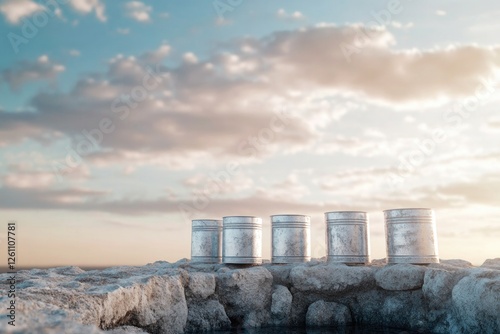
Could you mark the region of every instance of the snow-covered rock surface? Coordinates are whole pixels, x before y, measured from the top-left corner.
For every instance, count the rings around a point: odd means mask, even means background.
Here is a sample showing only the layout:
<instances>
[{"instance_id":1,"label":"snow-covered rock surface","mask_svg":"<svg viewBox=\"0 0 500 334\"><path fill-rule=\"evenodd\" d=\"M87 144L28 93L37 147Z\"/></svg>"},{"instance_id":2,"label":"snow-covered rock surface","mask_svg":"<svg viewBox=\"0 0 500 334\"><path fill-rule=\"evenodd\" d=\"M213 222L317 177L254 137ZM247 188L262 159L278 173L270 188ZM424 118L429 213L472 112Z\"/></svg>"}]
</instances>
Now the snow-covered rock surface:
<instances>
[{"instance_id":1,"label":"snow-covered rock surface","mask_svg":"<svg viewBox=\"0 0 500 334\"><path fill-rule=\"evenodd\" d=\"M44 270L38 269L20 271L16 274L15 325L10 327L7 307L12 299L8 297L10 274L0 274L0 333L106 333L119 334L200 332L235 327L304 326L335 325L340 326L350 322L373 325L381 325L437 333L500 333L500 259L491 259L478 268L463 260L444 260L440 263L426 266L404 265L385 265L378 260L367 266L349 266L314 260L308 263L288 265L236 266L195 264L183 259L173 264L162 261L140 267L114 267L101 270L85 271L77 267L63 267Z\"/></svg>"}]
</instances>

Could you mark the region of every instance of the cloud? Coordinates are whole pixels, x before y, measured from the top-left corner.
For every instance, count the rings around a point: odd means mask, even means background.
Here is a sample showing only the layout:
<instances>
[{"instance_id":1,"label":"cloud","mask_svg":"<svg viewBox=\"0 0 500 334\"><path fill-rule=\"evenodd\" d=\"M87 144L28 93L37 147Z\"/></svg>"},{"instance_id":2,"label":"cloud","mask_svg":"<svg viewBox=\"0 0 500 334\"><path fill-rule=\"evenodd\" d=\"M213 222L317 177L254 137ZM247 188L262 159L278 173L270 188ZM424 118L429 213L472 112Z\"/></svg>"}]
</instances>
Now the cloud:
<instances>
[{"instance_id":1,"label":"cloud","mask_svg":"<svg viewBox=\"0 0 500 334\"><path fill-rule=\"evenodd\" d=\"M218 26L227 26L232 24L233 22L234 21L221 17L217 17L215 20L215 25Z\"/></svg>"},{"instance_id":2,"label":"cloud","mask_svg":"<svg viewBox=\"0 0 500 334\"><path fill-rule=\"evenodd\" d=\"M294 31L279 32L264 41L254 41L255 45L275 67L274 77L278 79L285 78L290 81L289 85L309 83L319 87L360 94L373 99L378 99L398 103L436 100L444 96L452 98L472 94L483 78L493 75L495 69L500 66L499 49L473 46L460 46L424 51L411 50L393 51L389 48L394 38L386 29L378 29L368 32L371 38L365 39L360 45L360 27L349 27L320 27ZM354 53L346 58L350 50ZM298 82L291 78L301 78Z\"/></svg>"},{"instance_id":3,"label":"cloud","mask_svg":"<svg viewBox=\"0 0 500 334\"><path fill-rule=\"evenodd\" d=\"M127 15L133 19L139 22L149 22L150 20L150 15L152 10L152 6L148 6L143 3L139 1L129 1L125 6L127 11Z\"/></svg>"},{"instance_id":4,"label":"cloud","mask_svg":"<svg viewBox=\"0 0 500 334\"><path fill-rule=\"evenodd\" d=\"M77 57L81 55L79 54L81 54L79 50L73 49L71 50L69 50L69 54L72 56Z\"/></svg>"},{"instance_id":5,"label":"cloud","mask_svg":"<svg viewBox=\"0 0 500 334\"><path fill-rule=\"evenodd\" d=\"M487 125L489 128L497 130L500 130L500 118L498 117L493 117L488 120Z\"/></svg>"},{"instance_id":6,"label":"cloud","mask_svg":"<svg viewBox=\"0 0 500 334\"><path fill-rule=\"evenodd\" d=\"M117 33L124 35L128 35L130 33L130 29L128 28L119 28L115 31L117 31Z\"/></svg>"},{"instance_id":7,"label":"cloud","mask_svg":"<svg viewBox=\"0 0 500 334\"><path fill-rule=\"evenodd\" d=\"M153 51L147 52L142 55L141 58L144 62L152 64L157 64L164 60L170 53L171 51L171 46L165 43L164 43L157 49Z\"/></svg>"},{"instance_id":8,"label":"cloud","mask_svg":"<svg viewBox=\"0 0 500 334\"><path fill-rule=\"evenodd\" d=\"M35 81L49 81L54 82L58 75L65 70L65 66L52 62L47 55L42 55L35 61L20 61L15 64L13 68L2 71L2 77L4 80L10 87L14 91L18 91L21 87L27 83Z\"/></svg>"},{"instance_id":9,"label":"cloud","mask_svg":"<svg viewBox=\"0 0 500 334\"><path fill-rule=\"evenodd\" d=\"M14 24L19 24L22 18L29 16L36 12L40 11L45 10L45 7L31 0L4 0L0 5L0 11L4 16L9 23Z\"/></svg>"},{"instance_id":10,"label":"cloud","mask_svg":"<svg viewBox=\"0 0 500 334\"><path fill-rule=\"evenodd\" d=\"M108 19L105 14L105 5L99 0L70 0L70 5L78 12L84 14L88 14L95 11L96 16L100 21L104 22Z\"/></svg>"},{"instance_id":11,"label":"cloud","mask_svg":"<svg viewBox=\"0 0 500 334\"><path fill-rule=\"evenodd\" d=\"M114 130L103 136L99 146L84 156L85 161L103 165L126 161L134 166L150 163L175 168L191 168L199 163L236 161L240 162L257 161L272 154L287 154L307 149L313 152L357 152L366 156L389 152L394 148L387 139L365 135L361 138L341 134L329 135L327 127L349 111L335 100L339 98L389 103L396 106L408 103L422 103L473 94L477 83L498 68L498 49L477 46L461 46L423 51L413 50L391 50L395 37L382 27L370 31L370 37L348 64L340 47L345 43L358 45L361 26L338 27L323 25L296 30L276 32L260 39L242 38L229 42L205 59L199 59L193 54L187 53L178 65L168 66L159 64L171 51L167 44L137 56L117 56L110 60L106 71L82 77L68 92L40 92L31 99L29 112L0 112L0 128L9 134L0 136L0 144L13 143L27 138L55 142L64 137L71 138L74 148L85 139L83 132L98 129L101 119L110 118ZM11 86L20 85L32 77L23 65L9 71ZM52 66L42 74L34 78L47 78L49 73L57 73ZM286 117L278 116L284 108L288 113Z\"/></svg>"},{"instance_id":12,"label":"cloud","mask_svg":"<svg viewBox=\"0 0 500 334\"><path fill-rule=\"evenodd\" d=\"M438 188L437 191L446 195L451 195L460 197L463 199L464 203L485 205L496 206L500 203L500 194L498 190L500 186L500 174L489 174L483 175L476 179L468 181L455 183L444 186Z\"/></svg>"},{"instance_id":13,"label":"cloud","mask_svg":"<svg viewBox=\"0 0 500 334\"><path fill-rule=\"evenodd\" d=\"M413 27L414 25L414 23L413 22L409 22L405 24L402 23L398 21L391 21L391 26L397 29L409 29Z\"/></svg>"},{"instance_id":14,"label":"cloud","mask_svg":"<svg viewBox=\"0 0 500 334\"><path fill-rule=\"evenodd\" d=\"M55 179L55 174L48 172L32 172L12 173L12 172L4 177L3 181L4 185L10 188L26 188L30 189L37 188L44 188L52 185Z\"/></svg>"},{"instance_id":15,"label":"cloud","mask_svg":"<svg viewBox=\"0 0 500 334\"><path fill-rule=\"evenodd\" d=\"M439 16L446 16L447 14L447 12L443 10L436 10L435 14Z\"/></svg>"},{"instance_id":16,"label":"cloud","mask_svg":"<svg viewBox=\"0 0 500 334\"><path fill-rule=\"evenodd\" d=\"M282 19L291 20L302 20L305 18L303 14L299 11L296 11L292 13L288 13L283 9L279 9L276 14L278 18Z\"/></svg>"}]
</instances>

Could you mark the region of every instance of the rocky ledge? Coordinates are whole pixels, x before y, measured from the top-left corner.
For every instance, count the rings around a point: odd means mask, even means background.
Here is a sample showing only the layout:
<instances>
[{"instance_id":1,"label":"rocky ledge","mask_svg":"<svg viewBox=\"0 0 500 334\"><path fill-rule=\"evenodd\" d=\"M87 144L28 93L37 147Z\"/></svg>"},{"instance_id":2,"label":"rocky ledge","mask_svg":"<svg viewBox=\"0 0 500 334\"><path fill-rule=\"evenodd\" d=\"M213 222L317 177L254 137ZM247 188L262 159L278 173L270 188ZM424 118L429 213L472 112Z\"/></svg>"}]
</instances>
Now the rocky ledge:
<instances>
[{"instance_id":1,"label":"rocky ledge","mask_svg":"<svg viewBox=\"0 0 500 334\"><path fill-rule=\"evenodd\" d=\"M27 333L197 333L216 329L302 326L344 326L350 323L387 326L425 332L444 333L500 333L500 258L487 261L478 268L463 260L444 260L439 264L420 266L403 264L385 265L380 259L367 266L350 266L326 263L320 260L302 264L287 265L237 266L196 264L184 259L175 263L157 262L140 267L114 267L102 270L85 271L77 267L62 267L44 270L38 269L19 271L16 276L16 310L15 327L8 325L9 274L1 274L0 294L1 316L0 332Z\"/></svg>"}]
</instances>

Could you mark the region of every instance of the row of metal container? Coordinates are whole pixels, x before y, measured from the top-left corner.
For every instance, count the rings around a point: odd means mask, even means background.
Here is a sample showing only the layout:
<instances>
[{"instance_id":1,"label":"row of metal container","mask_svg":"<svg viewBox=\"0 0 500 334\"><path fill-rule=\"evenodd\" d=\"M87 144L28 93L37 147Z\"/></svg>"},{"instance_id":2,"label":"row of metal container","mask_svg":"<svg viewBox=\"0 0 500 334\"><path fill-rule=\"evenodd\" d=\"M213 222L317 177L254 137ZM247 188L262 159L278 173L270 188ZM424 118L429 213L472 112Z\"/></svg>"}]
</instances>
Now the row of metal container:
<instances>
[{"instance_id":1,"label":"row of metal container","mask_svg":"<svg viewBox=\"0 0 500 334\"><path fill-rule=\"evenodd\" d=\"M262 264L262 218L250 216L227 216L222 220L206 219L192 220L191 258L193 262L239 264ZM426 264L439 262L435 218L433 209L413 208L411 209L393 209L384 211L386 239L387 263L403 263ZM335 211L325 213L327 257L327 261L350 264L367 264L370 260L370 246L368 213L360 211ZM272 235L272 263L293 263L311 261L311 224L309 215L271 215Z\"/></svg>"}]
</instances>

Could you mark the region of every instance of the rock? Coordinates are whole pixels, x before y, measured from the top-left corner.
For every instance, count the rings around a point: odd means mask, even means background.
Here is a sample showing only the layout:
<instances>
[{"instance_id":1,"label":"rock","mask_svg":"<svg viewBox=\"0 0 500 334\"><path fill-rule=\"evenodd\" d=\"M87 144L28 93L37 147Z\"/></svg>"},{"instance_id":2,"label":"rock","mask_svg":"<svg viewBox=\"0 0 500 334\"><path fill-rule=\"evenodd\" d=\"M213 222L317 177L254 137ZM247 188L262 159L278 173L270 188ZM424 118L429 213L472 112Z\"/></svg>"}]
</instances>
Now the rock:
<instances>
[{"instance_id":1,"label":"rock","mask_svg":"<svg viewBox=\"0 0 500 334\"><path fill-rule=\"evenodd\" d=\"M214 294L216 285L215 280L215 274L191 272L193 273L189 273L189 279L187 295L191 296L195 298L205 299Z\"/></svg>"},{"instance_id":2,"label":"rock","mask_svg":"<svg viewBox=\"0 0 500 334\"><path fill-rule=\"evenodd\" d=\"M387 259L385 258L381 259L373 259L370 263L371 265L376 266L385 266L387 263Z\"/></svg>"},{"instance_id":3,"label":"rock","mask_svg":"<svg viewBox=\"0 0 500 334\"><path fill-rule=\"evenodd\" d=\"M405 328L421 332L429 330L426 320L427 313L421 291L419 290L412 291L398 291L398 292L385 295L382 302L381 312L382 326L386 323L391 323L392 326L399 328Z\"/></svg>"},{"instance_id":4,"label":"rock","mask_svg":"<svg viewBox=\"0 0 500 334\"><path fill-rule=\"evenodd\" d=\"M149 334L140 328L133 326L123 326L115 329L110 330L105 332L107 334Z\"/></svg>"},{"instance_id":5,"label":"rock","mask_svg":"<svg viewBox=\"0 0 500 334\"><path fill-rule=\"evenodd\" d=\"M500 258L496 258L494 259L487 259L481 266L481 267L486 268L500 270Z\"/></svg>"},{"instance_id":6,"label":"rock","mask_svg":"<svg viewBox=\"0 0 500 334\"><path fill-rule=\"evenodd\" d=\"M379 289L374 289L359 293L354 296L340 299L342 303L349 306L351 313L354 322L377 326L385 326L389 323L394 327L409 329L417 331L429 331L429 325L426 321L426 317L429 310L426 307L425 300L420 290L400 291L390 291Z\"/></svg>"},{"instance_id":7,"label":"rock","mask_svg":"<svg viewBox=\"0 0 500 334\"><path fill-rule=\"evenodd\" d=\"M452 290L452 301L456 317L456 321L452 329L454 332L469 333L482 333L487 334L500 333L500 272L496 270L491 270L475 268L470 270L470 274L459 281Z\"/></svg>"},{"instance_id":8,"label":"rock","mask_svg":"<svg viewBox=\"0 0 500 334\"><path fill-rule=\"evenodd\" d=\"M291 286L290 272L293 267L293 265L289 264L280 264L276 265L265 265L264 267L272 274L273 278L273 283L277 285Z\"/></svg>"},{"instance_id":9,"label":"rock","mask_svg":"<svg viewBox=\"0 0 500 334\"><path fill-rule=\"evenodd\" d=\"M306 325L309 327L320 327L325 326L342 327L346 325L351 322L351 317L349 309L347 306L333 302L326 302L321 300L315 302L309 306L306 316Z\"/></svg>"},{"instance_id":10,"label":"rock","mask_svg":"<svg viewBox=\"0 0 500 334\"><path fill-rule=\"evenodd\" d=\"M446 259L441 259L440 262L440 264L460 268L470 268L474 266L468 261L463 260L459 259L452 259L444 260Z\"/></svg>"},{"instance_id":11,"label":"rock","mask_svg":"<svg viewBox=\"0 0 500 334\"><path fill-rule=\"evenodd\" d=\"M375 275L375 279L378 286L385 290L399 291L404 290L412 290L421 288L423 284L426 268L421 266L406 264L396 264L394 265L388 265L378 271Z\"/></svg>"},{"instance_id":12,"label":"rock","mask_svg":"<svg viewBox=\"0 0 500 334\"><path fill-rule=\"evenodd\" d=\"M293 296L290 292L286 287L281 285L278 285L274 287L272 295L271 312L272 321L273 325L278 326L285 326L289 324L289 318L292 305Z\"/></svg>"},{"instance_id":13,"label":"rock","mask_svg":"<svg viewBox=\"0 0 500 334\"><path fill-rule=\"evenodd\" d=\"M90 333L94 334L157 333L173 334L187 332L194 333L225 329L231 326L248 329L265 326L297 326L327 324L344 324L350 321L360 324L395 327L420 332L449 333L500 333L500 280L499 259L490 259L478 268L471 267L466 260L444 260L439 264L420 266L405 264L383 266L373 265L352 267L344 265L321 262L282 265L248 266L191 263L187 261L171 264L161 261L143 266L125 266L86 271L76 267L24 270L16 273L16 334L46 333L51 334ZM0 274L0 305L9 305L8 291L12 288L8 274ZM1 321L0 332L8 332L8 321ZM9 310L0 308L0 317L6 320Z\"/></svg>"},{"instance_id":14,"label":"rock","mask_svg":"<svg viewBox=\"0 0 500 334\"><path fill-rule=\"evenodd\" d=\"M109 329L125 323L132 323L140 327L153 331L162 331L165 333L183 333L187 318L187 306L184 293L184 289L179 274L170 276L153 276L145 278L140 281L142 284L132 284L126 288L118 287L112 291L100 290L96 292L92 290L91 295L101 299L103 305L99 323L102 328Z\"/></svg>"},{"instance_id":15,"label":"rock","mask_svg":"<svg viewBox=\"0 0 500 334\"><path fill-rule=\"evenodd\" d=\"M430 268L444 269L445 270L452 271L462 269L472 268L473 266L470 262L463 260L457 259L453 259L447 260L441 259L439 263L433 263L428 265L427 267Z\"/></svg>"},{"instance_id":16,"label":"rock","mask_svg":"<svg viewBox=\"0 0 500 334\"><path fill-rule=\"evenodd\" d=\"M209 300L200 302L188 304L188 315L186 329L186 333L195 333L206 332L216 330L231 329L231 323L225 312L223 307L217 300Z\"/></svg>"},{"instance_id":17,"label":"rock","mask_svg":"<svg viewBox=\"0 0 500 334\"><path fill-rule=\"evenodd\" d=\"M292 268L290 276L293 286L296 290L305 292L312 291L328 295L340 292L345 292L362 287L363 289L368 288L374 283L373 272L369 267L351 267L344 265L323 263L313 266L299 265Z\"/></svg>"},{"instance_id":18,"label":"rock","mask_svg":"<svg viewBox=\"0 0 500 334\"><path fill-rule=\"evenodd\" d=\"M227 314L231 320L237 323L243 324L244 327L259 327L268 322L270 316L269 311L271 304L272 282L272 276L268 270L262 267L252 267L245 269L237 269L225 271L219 271L217 277L217 293L221 302L224 306Z\"/></svg>"},{"instance_id":19,"label":"rock","mask_svg":"<svg viewBox=\"0 0 500 334\"><path fill-rule=\"evenodd\" d=\"M467 271L455 271L451 272L446 270L440 269L430 268L425 272L424 283L422 287L422 291L431 308L436 309L442 308L444 304L448 303L451 299L453 287L455 286L458 281L468 274Z\"/></svg>"}]
</instances>

